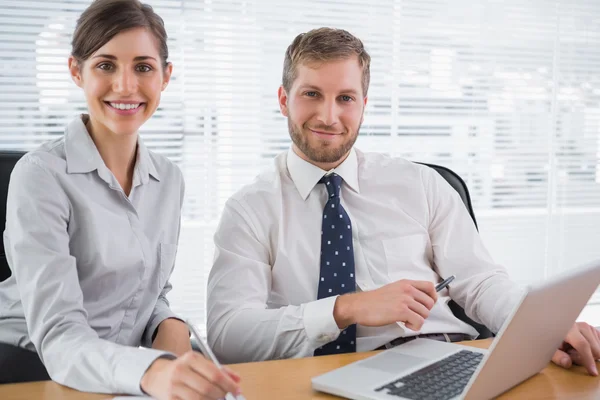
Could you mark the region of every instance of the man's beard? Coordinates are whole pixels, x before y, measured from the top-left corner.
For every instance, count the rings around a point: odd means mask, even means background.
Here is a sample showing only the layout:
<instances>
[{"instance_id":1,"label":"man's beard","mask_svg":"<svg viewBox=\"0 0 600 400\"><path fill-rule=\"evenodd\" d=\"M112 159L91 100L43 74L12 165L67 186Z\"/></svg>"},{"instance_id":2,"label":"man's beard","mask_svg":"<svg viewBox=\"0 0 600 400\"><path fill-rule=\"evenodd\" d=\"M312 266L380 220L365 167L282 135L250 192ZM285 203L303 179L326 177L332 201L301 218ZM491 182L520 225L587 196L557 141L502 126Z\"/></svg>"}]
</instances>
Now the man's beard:
<instances>
[{"instance_id":1,"label":"man's beard","mask_svg":"<svg viewBox=\"0 0 600 400\"><path fill-rule=\"evenodd\" d=\"M321 163L334 163L340 160L350 151L357 139L361 125L358 126L356 133L340 145L335 147L329 144L325 144L316 148L311 146L307 137L303 136L303 129L294 124L289 116L288 119L288 128L291 139L298 149L311 161ZM329 130L326 126L313 127L313 128L326 132ZM350 133L346 132L342 135L346 136Z\"/></svg>"}]
</instances>

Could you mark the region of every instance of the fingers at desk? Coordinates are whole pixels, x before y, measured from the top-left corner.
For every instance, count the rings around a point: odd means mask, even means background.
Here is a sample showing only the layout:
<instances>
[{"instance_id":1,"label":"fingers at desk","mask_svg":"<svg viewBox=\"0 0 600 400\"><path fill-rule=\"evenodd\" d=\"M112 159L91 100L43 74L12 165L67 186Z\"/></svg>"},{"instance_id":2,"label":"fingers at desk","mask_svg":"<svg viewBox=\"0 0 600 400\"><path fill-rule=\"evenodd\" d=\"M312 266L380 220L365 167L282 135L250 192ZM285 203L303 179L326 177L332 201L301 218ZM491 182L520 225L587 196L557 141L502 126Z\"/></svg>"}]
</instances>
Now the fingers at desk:
<instances>
[{"instance_id":1,"label":"fingers at desk","mask_svg":"<svg viewBox=\"0 0 600 400\"><path fill-rule=\"evenodd\" d=\"M587 340L590 345L593 359L600 359L600 339L596 329L586 323L577 323L578 327L583 336Z\"/></svg>"},{"instance_id":2,"label":"fingers at desk","mask_svg":"<svg viewBox=\"0 0 600 400\"><path fill-rule=\"evenodd\" d=\"M552 358L552 362L564 368L570 368L572 365L572 360L570 356L565 352L561 350L557 350Z\"/></svg>"},{"instance_id":3,"label":"fingers at desk","mask_svg":"<svg viewBox=\"0 0 600 400\"><path fill-rule=\"evenodd\" d=\"M579 363L585 367L591 375L597 376L598 374L592 344L596 347L600 346L598 342L598 337L593 332L589 325L581 323L577 323L568 334L565 342L572 346L573 348L578 354L580 358Z\"/></svg>"}]
</instances>

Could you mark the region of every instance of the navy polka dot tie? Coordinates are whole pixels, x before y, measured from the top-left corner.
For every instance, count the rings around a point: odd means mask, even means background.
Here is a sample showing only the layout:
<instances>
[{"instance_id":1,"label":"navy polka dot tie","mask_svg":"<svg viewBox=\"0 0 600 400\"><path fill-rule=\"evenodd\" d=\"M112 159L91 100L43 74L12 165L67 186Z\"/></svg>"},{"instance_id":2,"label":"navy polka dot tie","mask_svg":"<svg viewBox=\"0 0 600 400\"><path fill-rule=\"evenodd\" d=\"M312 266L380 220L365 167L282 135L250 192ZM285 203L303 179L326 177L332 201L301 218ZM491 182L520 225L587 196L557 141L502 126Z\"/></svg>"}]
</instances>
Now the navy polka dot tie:
<instances>
[{"instance_id":1,"label":"navy polka dot tie","mask_svg":"<svg viewBox=\"0 0 600 400\"><path fill-rule=\"evenodd\" d=\"M321 253L320 276L318 290L318 299L355 292L355 269L352 239L352 231L350 218L341 204L340 193L342 178L336 174L331 174L323 177L319 183L325 184L328 192L328 200L323 211L321 243ZM315 350L314 356L352 352L356 352L356 325L351 325L344 330L337 339Z\"/></svg>"}]
</instances>

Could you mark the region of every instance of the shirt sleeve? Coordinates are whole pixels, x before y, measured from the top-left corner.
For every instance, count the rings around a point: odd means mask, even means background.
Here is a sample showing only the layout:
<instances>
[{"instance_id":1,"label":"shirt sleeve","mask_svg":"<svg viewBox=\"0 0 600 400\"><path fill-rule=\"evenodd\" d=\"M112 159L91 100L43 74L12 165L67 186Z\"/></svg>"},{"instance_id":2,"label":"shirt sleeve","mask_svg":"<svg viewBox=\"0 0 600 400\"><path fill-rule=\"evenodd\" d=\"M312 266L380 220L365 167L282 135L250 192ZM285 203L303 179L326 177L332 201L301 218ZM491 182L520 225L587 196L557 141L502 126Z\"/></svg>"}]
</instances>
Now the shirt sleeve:
<instances>
[{"instance_id":1,"label":"shirt sleeve","mask_svg":"<svg viewBox=\"0 0 600 400\"><path fill-rule=\"evenodd\" d=\"M498 332L502 325L524 294L524 289L510 279L505 268L495 263L486 249L474 224L460 196L435 170L423 167L421 171L425 191L429 207L429 234L433 250L433 261L439 275L444 278L454 274L456 278L449 287L449 295L458 304L465 309L465 313L475 321L483 324L494 332Z\"/></svg>"},{"instance_id":2,"label":"shirt sleeve","mask_svg":"<svg viewBox=\"0 0 600 400\"><path fill-rule=\"evenodd\" d=\"M333 317L333 313L336 297L330 297L303 304L270 309L267 305L272 282L268 247L259 240L250 220L241 205L231 198L226 204L219 226L215 235L215 257L208 281L207 305L208 309L208 340L217 357L225 363L230 363L310 356L317 348L338 338L340 331Z\"/></svg>"},{"instance_id":3,"label":"shirt sleeve","mask_svg":"<svg viewBox=\"0 0 600 400\"><path fill-rule=\"evenodd\" d=\"M9 263L15 276L23 307L29 335L51 378L58 383L83 391L107 393L143 394L140 385L141 378L152 363L159 357L173 358L169 353L151 349L142 349L120 345L100 338L87 322L87 313L83 305L83 294L79 283L75 257L70 255L68 230L70 213L70 202L53 174L45 169L40 160L27 154L17 165L12 173L8 191L5 245Z\"/></svg>"},{"instance_id":4,"label":"shirt sleeve","mask_svg":"<svg viewBox=\"0 0 600 400\"><path fill-rule=\"evenodd\" d=\"M172 290L172 285L169 280L170 275L157 300L156 304L150 317L143 335L142 342L144 346L151 348L159 326L165 319L174 318L183 321L180 317L175 314L170 308L170 304L167 298L167 294ZM184 202L185 186L183 178L180 171L179 172L181 184L180 185L180 211ZM178 245L181 228L181 212L180 214L177 238L177 245ZM174 267L169 270L173 271ZM175 257L173 257L174 263L175 261Z\"/></svg>"}]
</instances>

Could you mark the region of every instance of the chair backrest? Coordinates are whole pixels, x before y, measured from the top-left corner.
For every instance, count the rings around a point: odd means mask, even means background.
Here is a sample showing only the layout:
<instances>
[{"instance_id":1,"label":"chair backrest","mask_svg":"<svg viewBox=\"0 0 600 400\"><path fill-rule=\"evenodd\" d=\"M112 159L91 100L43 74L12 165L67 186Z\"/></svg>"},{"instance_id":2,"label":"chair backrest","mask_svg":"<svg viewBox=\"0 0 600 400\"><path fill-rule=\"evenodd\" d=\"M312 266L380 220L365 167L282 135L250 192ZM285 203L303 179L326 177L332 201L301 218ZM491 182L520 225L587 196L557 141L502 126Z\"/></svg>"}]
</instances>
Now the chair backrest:
<instances>
[{"instance_id":1,"label":"chair backrest","mask_svg":"<svg viewBox=\"0 0 600 400\"><path fill-rule=\"evenodd\" d=\"M477 230L478 228L471 201L467 185L461 177L453 171L445 167L433 164L419 163L420 164L425 165L437 171L459 194L473 221ZM495 336L487 327L474 321L467 316L463 308L455 302L452 299L448 304L454 315L459 319L474 327L479 333L479 338L481 339Z\"/></svg>"},{"instance_id":2,"label":"chair backrest","mask_svg":"<svg viewBox=\"0 0 600 400\"><path fill-rule=\"evenodd\" d=\"M11 271L7 263L3 240L2 238L6 222L6 207L8 187L12 170L17 162L25 153L20 151L4 151L0 151L0 229L0 283L11 276Z\"/></svg>"},{"instance_id":3,"label":"chair backrest","mask_svg":"<svg viewBox=\"0 0 600 400\"><path fill-rule=\"evenodd\" d=\"M477 229L478 227L472 205L470 196L467 185L461 177L453 171L446 167L441 166L433 164L419 163L420 164L425 165L435 170L458 192L474 223Z\"/></svg>"}]
</instances>

